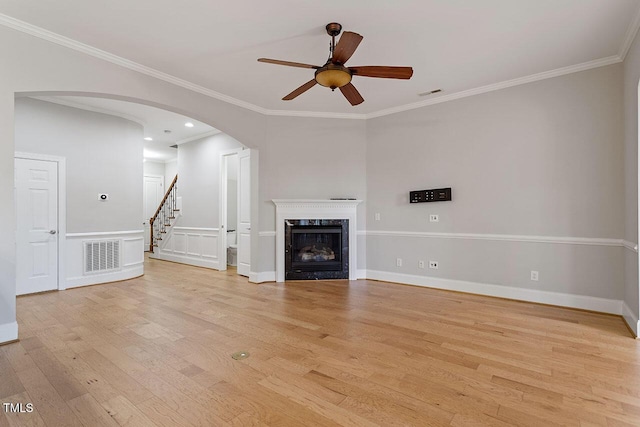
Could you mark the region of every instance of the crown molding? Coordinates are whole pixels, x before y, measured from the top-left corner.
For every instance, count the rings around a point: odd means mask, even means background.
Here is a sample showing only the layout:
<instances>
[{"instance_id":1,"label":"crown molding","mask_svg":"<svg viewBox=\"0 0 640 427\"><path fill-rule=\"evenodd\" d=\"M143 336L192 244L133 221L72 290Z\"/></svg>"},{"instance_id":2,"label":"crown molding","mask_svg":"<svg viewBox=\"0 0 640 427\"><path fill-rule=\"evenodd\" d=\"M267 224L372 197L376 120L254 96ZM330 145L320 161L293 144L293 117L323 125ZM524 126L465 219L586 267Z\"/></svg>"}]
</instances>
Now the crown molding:
<instances>
[{"instance_id":1,"label":"crown molding","mask_svg":"<svg viewBox=\"0 0 640 427\"><path fill-rule=\"evenodd\" d=\"M367 114L367 119L380 117L427 106L451 101L507 88L565 75L622 62L622 59L616 55L609 57L539 73L523 77L501 82L480 87L458 92L432 99L382 110L372 113Z\"/></svg>"},{"instance_id":2,"label":"crown molding","mask_svg":"<svg viewBox=\"0 0 640 427\"><path fill-rule=\"evenodd\" d=\"M89 55L146 75L150 76L218 100L268 116L306 117L313 118L348 119L366 120L446 102L542 80L622 62L629 50L640 26L640 7L629 27L624 40L618 54L609 57L544 72L446 95L433 99L381 110L366 114L278 110L270 110L232 97L124 58L6 15L0 13L0 25L4 26Z\"/></svg>"},{"instance_id":3,"label":"crown molding","mask_svg":"<svg viewBox=\"0 0 640 427\"><path fill-rule=\"evenodd\" d=\"M14 29L48 41L83 53L112 63L159 79L201 94L256 112L263 114L267 114L268 110L250 103L223 94L196 84L124 58L53 32L0 13L0 25Z\"/></svg>"},{"instance_id":4,"label":"crown molding","mask_svg":"<svg viewBox=\"0 0 640 427\"><path fill-rule=\"evenodd\" d=\"M634 41L638 31L640 28L640 4L637 9L636 13L633 19L627 29L624 40L619 50L618 56L620 57L621 61L624 61Z\"/></svg>"},{"instance_id":5,"label":"crown molding","mask_svg":"<svg viewBox=\"0 0 640 427\"><path fill-rule=\"evenodd\" d=\"M366 120L368 118L367 114L357 113L342 113L320 112L302 111L280 110L268 110L266 115L271 116L301 117L314 118L344 119Z\"/></svg>"},{"instance_id":6,"label":"crown molding","mask_svg":"<svg viewBox=\"0 0 640 427\"><path fill-rule=\"evenodd\" d=\"M102 108L88 105L60 98L48 96L29 96L25 98L29 98L51 103L57 104L73 108L114 116L138 123L144 128L148 124L143 119L123 113Z\"/></svg>"}]
</instances>

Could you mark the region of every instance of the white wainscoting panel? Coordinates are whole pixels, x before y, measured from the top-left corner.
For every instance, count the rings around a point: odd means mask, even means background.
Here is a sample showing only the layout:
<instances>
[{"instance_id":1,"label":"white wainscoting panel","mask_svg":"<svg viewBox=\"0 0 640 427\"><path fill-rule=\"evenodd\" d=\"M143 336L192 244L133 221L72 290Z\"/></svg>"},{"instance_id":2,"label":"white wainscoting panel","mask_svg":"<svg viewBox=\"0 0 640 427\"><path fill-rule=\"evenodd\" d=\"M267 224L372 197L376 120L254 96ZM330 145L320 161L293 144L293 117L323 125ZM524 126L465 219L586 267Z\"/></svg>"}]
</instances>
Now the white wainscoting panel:
<instances>
[{"instance_id":1,"label":"white wainscoting panel","mask_svg":"<svg viewBox=\"0 0 640 427\"><path fill-rule=\"evenodd\" d=\"M66 233L66 273L65 288L72 288L129 279L143 275L144 271L144 230L129 230L125 231L70 233ZM116 270L110 270L102 273L98 272L84 273L84 245L86 241L98 242L103 240L107 241L120 240L120 268Z\"/></svg>"},{"instance_id":2,"label":"white wainscoting panel","mask_svg":"<svg viewBox=\"0 0 640 427\"><path fill-rule=\"evenodd\" d=\"M190 265L215 269L219 268L218 253L218 243L219 229L213 228L179 227L174 225L163 238L161 244L150 257L163 260L177 262Z\"/></svg>"}]
</instances>

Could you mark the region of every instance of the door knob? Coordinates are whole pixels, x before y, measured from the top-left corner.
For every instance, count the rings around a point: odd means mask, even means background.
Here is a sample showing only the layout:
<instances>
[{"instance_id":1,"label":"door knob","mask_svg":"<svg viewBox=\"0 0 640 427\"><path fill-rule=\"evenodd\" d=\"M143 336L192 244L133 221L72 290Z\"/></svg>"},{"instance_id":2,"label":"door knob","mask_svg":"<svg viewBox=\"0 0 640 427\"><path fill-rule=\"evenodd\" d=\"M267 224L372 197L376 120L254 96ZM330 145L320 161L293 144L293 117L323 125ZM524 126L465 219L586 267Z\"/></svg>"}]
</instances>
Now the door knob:
<instances>
[{"instance_id":1,"label":"door knob","mask_svg":"<svg viewBox=\"0 0 640 427\"><path fill-rule=\"evenodd\" d=\"M56 230L51 230L50 229L49 234L55 235L57 232Z\"/></svg>"}]
</instances>

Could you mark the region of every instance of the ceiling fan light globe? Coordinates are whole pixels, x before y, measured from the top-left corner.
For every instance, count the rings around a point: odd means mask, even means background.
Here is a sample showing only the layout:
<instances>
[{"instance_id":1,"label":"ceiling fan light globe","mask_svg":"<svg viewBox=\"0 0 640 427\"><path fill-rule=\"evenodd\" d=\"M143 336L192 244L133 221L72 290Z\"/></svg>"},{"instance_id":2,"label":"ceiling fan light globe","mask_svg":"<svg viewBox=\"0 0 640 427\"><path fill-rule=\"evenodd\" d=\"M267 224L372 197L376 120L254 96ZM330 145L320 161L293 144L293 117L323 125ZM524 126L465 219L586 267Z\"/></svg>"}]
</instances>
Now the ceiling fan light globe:
<instances>
[{"instance_id":1,"label":"ceiling fan light globe","mask_svg":"<svg viewBox=\"0 0 640 427\"><path fill-rule=\"evenodd\" d=\"M331 88L333 90L349 84L351 82L352 76L348 69L344 66L329 64L317 70L315 74L315 79L317 83L323 86Z\"/></svg>"}]
</instances>

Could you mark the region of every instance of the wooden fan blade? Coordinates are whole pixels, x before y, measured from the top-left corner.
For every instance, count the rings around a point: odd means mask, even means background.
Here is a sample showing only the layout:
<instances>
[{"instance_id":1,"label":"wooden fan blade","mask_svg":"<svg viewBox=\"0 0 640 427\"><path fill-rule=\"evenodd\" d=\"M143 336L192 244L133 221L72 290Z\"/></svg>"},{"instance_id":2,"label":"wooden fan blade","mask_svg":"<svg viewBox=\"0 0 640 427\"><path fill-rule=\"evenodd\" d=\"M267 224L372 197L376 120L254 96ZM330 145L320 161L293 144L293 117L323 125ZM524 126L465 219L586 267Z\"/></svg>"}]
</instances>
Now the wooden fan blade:
<instances>
[{"instance_id":1,"label":"wooden fan blade","mask_svg":"<svg viewBox=\"0 0 640 427\"><path fill-rule=\"evenodd\" d=\"M319 66L317 66L309 64L294 62L277 60L273 59L265 58L260 58L259 57L258 62L268 63L287 66L303 68L315 69L322 68Z\"/></svg>"},{"instance_id":2,"label":"wooden fan blade","mask_svg":"<svg viewBox=\"0 0 640 427\"><path fill-rule=\"evenodd\" d=\"M315 79L313 79L297 88L289 94L282 98L284 100L291 100L295 98L305 92L311 88L316 85L316 83Z\"/></svg>"},{"instance_id":3,"label":"wooden fan blade","mask_svg":"<svg viewBox=\"0 0 640 427\"><path fill-rule=\"evenodd\" d=\"M344 32L341 37L335 48L331 62L344 64L353 54L364 37L354 32Z\"/></svg>"},{"instance_id":4,"label":"wooden fan blade","mask_svg":"<svg viewBox=\"0 0 640 427\"><path fill-rule=\"evenodd\" d=\"M345 97L351 104L353 106L361 104L364 100L360 94L352 83L348 83L347 85L340 87L341 92Z\"/></svg>"},{"instance_id":5,"label":"wooden fan blade","mask_svg":"<svg viewBox=\"0 0 640 427\"><path fill-rule=\"evenodd\" d=\"M413 76L413 71L412 67L375 66L357 66L355 67L349 67L353 74L359 76L381 78L405 79L409 79Z\"/></svg>"}]
</instances>

